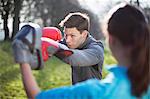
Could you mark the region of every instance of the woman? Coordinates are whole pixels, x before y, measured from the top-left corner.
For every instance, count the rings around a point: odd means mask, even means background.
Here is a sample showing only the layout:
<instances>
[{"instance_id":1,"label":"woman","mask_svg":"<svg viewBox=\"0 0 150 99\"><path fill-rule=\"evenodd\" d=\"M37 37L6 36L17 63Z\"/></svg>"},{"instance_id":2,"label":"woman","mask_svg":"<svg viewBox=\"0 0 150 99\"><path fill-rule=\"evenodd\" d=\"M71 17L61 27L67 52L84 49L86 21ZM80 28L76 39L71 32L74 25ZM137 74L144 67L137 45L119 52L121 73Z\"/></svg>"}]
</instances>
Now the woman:
<instances>
[{"instance_id":1,"label":"woman","mask_svg":"<svg viewBox=\"0 0 150 99\"><path fill-rule=\"evenodd\" d=\"M119 63L115 66L110 68L111 73L107 76L104 80L100 81L96 79L87 80L86 82L79 83L73 86L67 87L63 87L50 90L46 91L40 91L33 77L29 64L25 63L26 64L21 64L21 68L26 91L29 98L46 99L51 99L55 98L57 99L61 98L66 99L66 98L71 99L122 99L135 99L137 98L148 99L148 98L150 94L149 73L149 47L150 49L149 43L149 39L150 35L147 22L142 12L136 8L130 5L126 4L117 7L110 17L109 17L107 25L107 31L109 39L109 45L113 55ZM27 81L30 80L30 82Z\"/></svg>"}]
</instances>

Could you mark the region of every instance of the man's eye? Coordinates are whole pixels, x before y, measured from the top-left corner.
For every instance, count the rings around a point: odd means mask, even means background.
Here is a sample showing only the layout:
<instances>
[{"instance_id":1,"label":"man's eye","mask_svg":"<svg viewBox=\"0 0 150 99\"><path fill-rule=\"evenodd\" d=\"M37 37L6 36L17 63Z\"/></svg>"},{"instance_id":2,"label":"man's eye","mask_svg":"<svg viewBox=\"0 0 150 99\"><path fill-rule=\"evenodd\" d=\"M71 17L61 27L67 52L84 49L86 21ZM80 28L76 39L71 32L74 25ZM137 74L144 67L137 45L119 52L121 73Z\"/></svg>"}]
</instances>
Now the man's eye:
<instances>
[{"instance_id":1,"label":"man's eye","mask_svg":"<svg viewBox=\"0 0 150 99\"><path fill-rule=\"evenodd\" d=\"M71 35L71 37L75 37L75 35Z\"/></svg>"},{"instance_id":2,"label":"man's eye","mask_svg":"<svg viewBox=\"0 0 150 99\"><path fill-rule=\"evenodd\" d=\"M68 35L64 35L65 39L67 36Z\"/></svg>"}]
</instances>

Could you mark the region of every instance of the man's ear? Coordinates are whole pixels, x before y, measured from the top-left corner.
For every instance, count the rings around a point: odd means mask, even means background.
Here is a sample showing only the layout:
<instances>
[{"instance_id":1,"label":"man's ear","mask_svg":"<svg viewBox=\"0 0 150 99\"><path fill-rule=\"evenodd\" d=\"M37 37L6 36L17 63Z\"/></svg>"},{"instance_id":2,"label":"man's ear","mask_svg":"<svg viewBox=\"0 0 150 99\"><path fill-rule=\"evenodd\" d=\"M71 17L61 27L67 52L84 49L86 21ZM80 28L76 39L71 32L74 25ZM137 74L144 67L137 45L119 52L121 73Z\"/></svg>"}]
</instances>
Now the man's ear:
<instances>
[{"instance_id":1,"label":"man's ear","mask_svg":"<svg viewBox=\"0 0 150 99\"><path fill-rule=\"evenodd\" d=\"M87 38L88 34L88 32L89 31L85 30L82 32L82 36L85 38Z\"/></svg>"}]
</instances>

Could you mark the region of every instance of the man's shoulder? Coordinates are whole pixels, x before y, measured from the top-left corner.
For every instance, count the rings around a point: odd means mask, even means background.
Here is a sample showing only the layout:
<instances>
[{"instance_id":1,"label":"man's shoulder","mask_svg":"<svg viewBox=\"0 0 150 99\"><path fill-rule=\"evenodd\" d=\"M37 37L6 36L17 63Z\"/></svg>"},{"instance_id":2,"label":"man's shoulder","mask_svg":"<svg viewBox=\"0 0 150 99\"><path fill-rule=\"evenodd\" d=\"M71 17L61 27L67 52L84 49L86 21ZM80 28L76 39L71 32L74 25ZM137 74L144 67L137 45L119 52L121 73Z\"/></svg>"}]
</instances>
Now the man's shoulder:
<instances>
[{"instance_id":1,"label":"man's shoulder","mask_svg":"<svg viewBox=\"0 0 150 99\"><path fill-rule=\"evenodd\" d=\"M90 39L89 44L87 45L92 46L96 46L94 45L98 46L97 45L104 49L104 44L103 46L102 40L97 40L91 36Z\"/></svg>"}]
</instances>

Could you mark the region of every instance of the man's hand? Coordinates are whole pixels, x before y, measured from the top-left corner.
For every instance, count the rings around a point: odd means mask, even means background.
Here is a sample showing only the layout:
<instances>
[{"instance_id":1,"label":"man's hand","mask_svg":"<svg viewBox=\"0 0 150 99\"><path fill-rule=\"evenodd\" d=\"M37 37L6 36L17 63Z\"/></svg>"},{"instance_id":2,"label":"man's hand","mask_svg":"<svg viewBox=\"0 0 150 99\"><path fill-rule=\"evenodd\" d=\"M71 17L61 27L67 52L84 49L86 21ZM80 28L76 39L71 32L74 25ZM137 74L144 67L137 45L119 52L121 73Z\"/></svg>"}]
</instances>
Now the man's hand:
<instances>
[{"instance_id":1,"label":"man's hand","mask_svg":"<svg viewBox=\"0 0 150 99\"><path fill-rule=\"evenodd\" d=\"M44 61L46 61L57 51L59 47L57 43L58 42L60 41L62 37L61 32L58 28L54 27L44 27L42 30L42 39L41 37L42 43L42 56ZM49 50L51 51L48 51Z\"/></svg>"},{"instance_id":2,"label":"man's hand","mask_svg":"<svg viewBox=\"0 0 150 99\"><path fill-rule=\"evenodd\" d=\"M49 57L50 56L55 55L53 54L57 54L59 57L63 57L64 58L69 56L73 54L73 50L72 52L66 45L60 43L48 38L43 37L41 38L42 42L42 54L45 59L44 58L45 62Z\"/></svg>"},{"instance_id":3,"label":"man's hand","mask_svg":"<svg viewBox=\"0 0 150 99\"><path fill-rule=\"evenodd\" d=\"M47 61L52 55L57 54L57 56L63 57L67 57L73 54L73 53L71 50L70 51L68 47L58 42L60 41L62 37L61 32L58 28L54 27L44 27L42 31L42 39L41 37L42 43L42 56L44 61Z\"/></svg>"}]
</instances>

